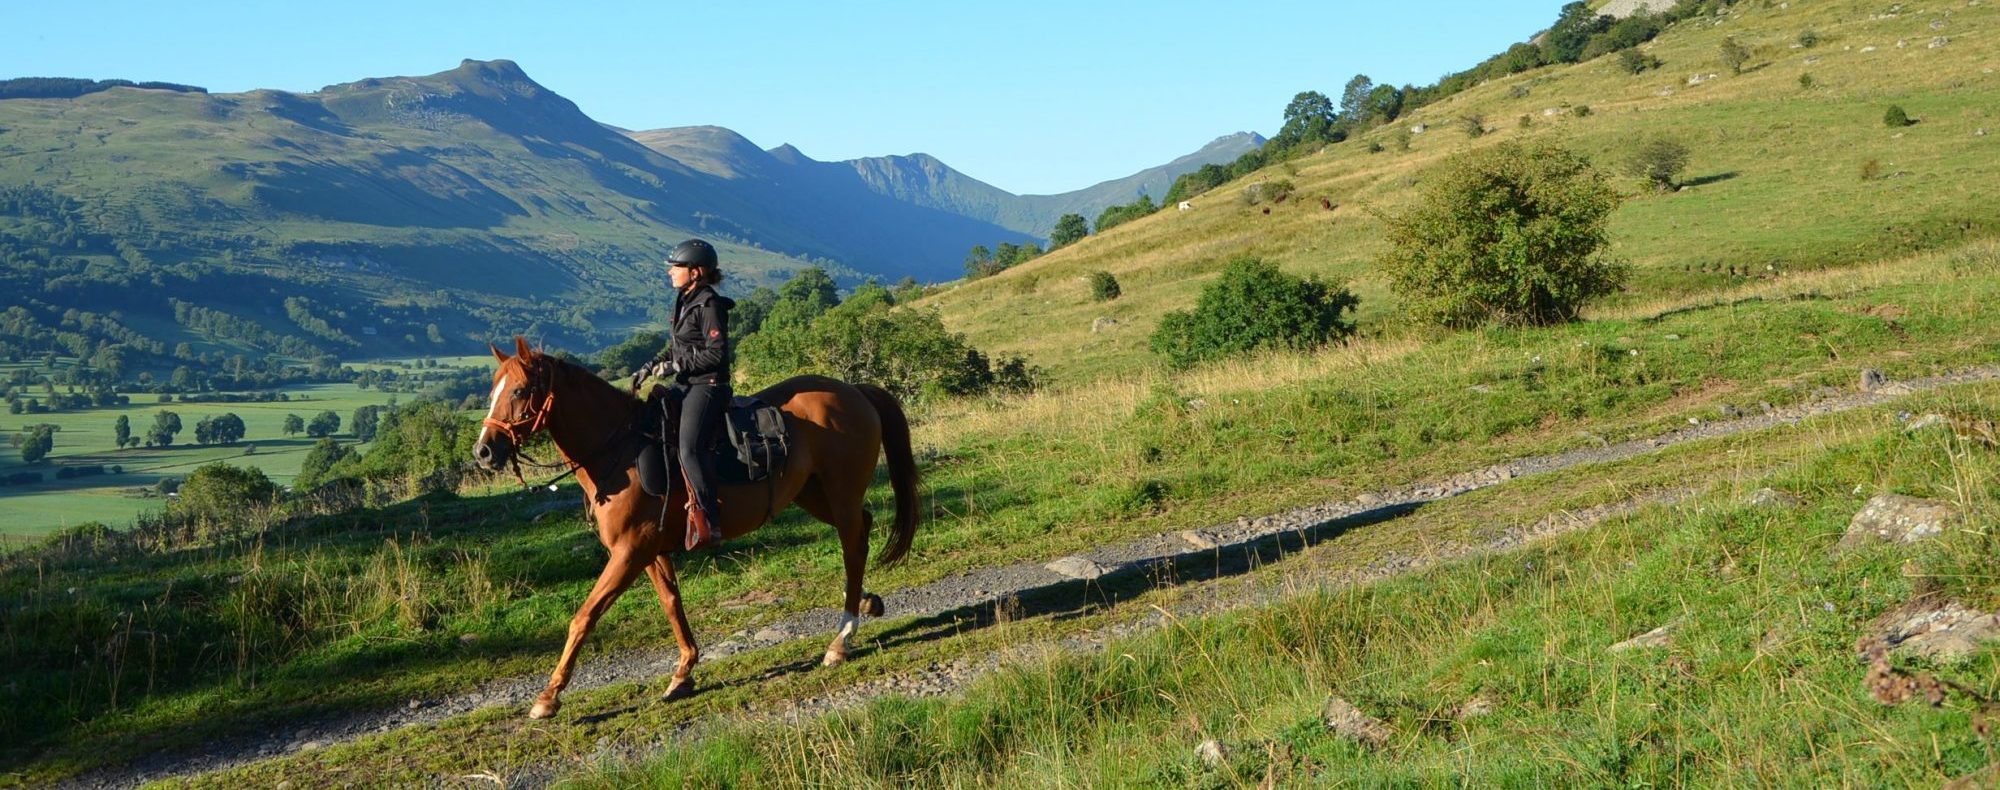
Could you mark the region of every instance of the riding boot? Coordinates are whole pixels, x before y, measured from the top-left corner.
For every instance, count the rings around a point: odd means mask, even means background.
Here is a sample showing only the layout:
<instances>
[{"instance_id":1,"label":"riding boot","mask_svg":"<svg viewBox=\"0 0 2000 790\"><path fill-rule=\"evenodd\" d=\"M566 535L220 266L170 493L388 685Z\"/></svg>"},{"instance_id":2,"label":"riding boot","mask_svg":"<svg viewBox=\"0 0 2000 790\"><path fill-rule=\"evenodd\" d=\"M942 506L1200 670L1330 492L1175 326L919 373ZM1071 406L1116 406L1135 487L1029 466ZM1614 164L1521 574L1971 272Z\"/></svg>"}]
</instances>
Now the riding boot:
<instances>
[{"instance_id":1,"label":"riding boot","mask_svg":"<svg viewBox=\"0 0 2000 790\"><path fill-rule=\"evenodd\" d=\"M709 548L720 542L720 531L715 525L713 506L705 506L690 485L686 519L687 527L684 549L690 551Z\"/></svg>"}]
</instances>

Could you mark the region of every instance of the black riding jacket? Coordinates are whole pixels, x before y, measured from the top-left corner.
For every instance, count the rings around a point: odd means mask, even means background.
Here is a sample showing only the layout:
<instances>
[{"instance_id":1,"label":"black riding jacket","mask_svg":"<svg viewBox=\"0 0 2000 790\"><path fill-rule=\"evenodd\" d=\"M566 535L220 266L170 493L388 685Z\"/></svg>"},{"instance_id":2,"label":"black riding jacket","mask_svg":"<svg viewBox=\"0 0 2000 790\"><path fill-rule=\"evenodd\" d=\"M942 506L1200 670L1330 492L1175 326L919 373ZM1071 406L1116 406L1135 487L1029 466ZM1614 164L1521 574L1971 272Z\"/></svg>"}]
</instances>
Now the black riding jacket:
<instances>
[{"instance_id":1,"label":"black riding jacket","mask_svg":"<svg viewBox=\"0 0 2000 790\"><path fill-rule=\"evenodd\" d=\"M681 291L676 296L668 355L677 368L676 382L695 384L730 384L730 358L728 331L728 312L735 306L733 300L722 296L710 285L700 285L691 292Z\"/></svg>"}]
</instances>

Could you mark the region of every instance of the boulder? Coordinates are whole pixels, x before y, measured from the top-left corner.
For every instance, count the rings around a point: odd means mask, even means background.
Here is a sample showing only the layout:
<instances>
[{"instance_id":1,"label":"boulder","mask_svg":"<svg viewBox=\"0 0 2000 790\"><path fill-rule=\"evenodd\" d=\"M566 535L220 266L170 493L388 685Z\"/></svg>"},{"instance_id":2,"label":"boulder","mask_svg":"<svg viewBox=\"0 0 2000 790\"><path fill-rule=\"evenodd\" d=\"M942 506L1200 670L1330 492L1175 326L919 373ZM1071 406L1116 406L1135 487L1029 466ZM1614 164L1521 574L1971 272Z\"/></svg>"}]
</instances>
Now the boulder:
<instances>
[{"instance_id":1,"label":"boulder","mask_svg":"<svg viewBox=\"0 0 2000 790\"><path fill-rule=\"evenodd\" d=\"M1875 369L1863 369L1861 373L1860 389L1865 392L1880 389L1888 383L1888 379L1884 373Z\"/></svg>"},{"instance_id":2,"label":"boulder","mask_svg":"<svg viewBox=\"0 0 2000 790\"><path fill-rule=\"evenodd\" d=\"M1958 510L1949 503L1887 493L1870 499L1852 519L1845 534L1836 546L1836 550L1847 550L1875 542L1909 544L1936 537L1959 518Z\"/></svg>"},{"instance_id":3,"label":"boulder","mask_svg":"<svg viewBox=\"0 0 2000 790\"><path fill-rule=\"evenodd\" d=\"M1094 334L1115 329L1120 323L1117 319L1108 317L1100 317L1093 320L1090 331Z\"/></svg>"},{"instance_id":4,"label":"boulder","mask_svg":"<svg viewBox=\"0 0 2000 790\"><path fill-rule=\"evenodd\" d=\"M1074 579L1085 580L1096 579L1110 572L1112 569L1084 557L1072 555L1058 559L1045 565L1046 570Z\"/></svg>"},{"instance_id":5,"label":"boulder","mask_svg":"<svg viewBox=\"0 0 2000 790\"><path fill-rule=\"evenodd\" d=\"M1956 602L1922 601L1897 608L1877 619L1872 630L1892 652L1945 661L1956 661L1970 656L1983 643L2000 639L2000 616L1973 609Z\"/></svg>"},{"instance_id":6,"label":"boulder","mask_svg":"<svg viewBox=\"0 0 2000 790\"><path fill-rule=\"evenodd\" d=\"M1747 496L1743 502L1752 507L1767 508L1788 509L1797 507L1802 504L1801 498L1794 494L1766 487L1761 488Z\"/></svg>"},{"instance_id":7,"label":"boulder","mask_svg":"<svg viewBox=\"0 0 2000 790\"><path fill-rule=\"evenodd\" d=\"M1214 739L1210 739L1202 742L1197 748L1196 753L1199 759L1206 765L1217 767L1225 765L1227 761L1227 749L1222 743Z\"/></svg>"}]
</instances>

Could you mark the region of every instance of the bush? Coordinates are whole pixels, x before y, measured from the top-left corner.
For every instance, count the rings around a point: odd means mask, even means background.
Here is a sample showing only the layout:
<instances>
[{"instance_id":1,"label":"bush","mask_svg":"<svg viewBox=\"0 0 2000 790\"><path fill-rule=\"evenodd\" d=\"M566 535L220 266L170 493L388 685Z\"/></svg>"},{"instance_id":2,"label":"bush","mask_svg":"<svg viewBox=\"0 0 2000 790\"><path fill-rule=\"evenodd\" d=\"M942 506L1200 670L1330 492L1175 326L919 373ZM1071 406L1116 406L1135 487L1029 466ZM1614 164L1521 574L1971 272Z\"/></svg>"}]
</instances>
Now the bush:
<instances>
[{"instance_id":1,"label":"bush","mask_svg":"<svg viewBox=\"0 0 2000 790\"><path fill-rule=\"evenodd\" d=\"M1661 67L1661 61L1655 56L1632 49L1624 49L1619 52L1618 61L1619 68L1627 73L1636 75L1650 69L1655 69Z\"/></svg>"},{"instance_id":2,"label":"bush","mask_svg":"<svg viewBox=\"0 0 2000 790\"><path fill-rule=\"evenodd\" d=\"M1092 271L1089 276L1093 298L1097 301L1107 301L1117 299L1121 294L1121 288L1116 278L1111 273L1104 271Z\"/></svg>"},{"instance_id":3,"label":"bush","mask_svg":"<svg viewBox=\"0 0 2000 790\"><path fill-rule=\"evenodd\" d=\"M1459 117L1459 123L1469 137L1476 138L1483 136L1486 132L1483 116L1474 114Z\"/></svg>"},{"instance_id":4,"label":"bush","mask_svg":"<svg viewBox=\"0 0 2000 790\"><path fill-rule=\"evenodd\" d=\"M1820 37L1818 33L1811 29L1806 29L1800 33L1797 39L1797 43L1804 48L1811 48L1816 46L1820 41Z\"/></svg>"},{"instance_id":5,"label":"bush","mask_svg":"<svg viewBox=\"0 0 2000 790\"><path fill-rule=\"evenodd\" d=\"M1810 89L1814 87L1815 83L1814 77L1809 73L1801 73L1798 79L1798 84L1803 89Z\"/></svg>"},{"instance_id":6,"label":"bush","mask_svg":"<svg viewBox=\"0 0 2000 790\"><path fill-rule=\"evenodd\" d=\"M1730 69L1733 74L1740 74L1751 56L1749 49L1732 37L1727 37L1719 46L1719 56L1724 65Z\"/></svg>"},{"instance_id":7,"label":"bush","mask_svg":"<svg viewBox=\"0 0 2000 790\"><path fill-rule=\"evenodd\" d=\"M196 468L178 488L178 498L168 507L171 515L209 525L240 525L244 516L269 505L275 496L276 488L257 467L235 467L219 461Z\"/></svg>"},{"instance_id":8,"label":"bush","mask_svg":"<svg viewBox=\"0 0 2000 790\"><path fill-rule=\"evenodd\" d=\"M1295 192L1295 185L1288 179L1276 179L1269 181L1261 182L1249 185L1243 193L1243 200L1248 205L1256 205L1262 202L1278 203L1283 201Z\"/></svg>"},{"instance_id":9,"label":"bush","mask_svg":"<svg viewBox=\"0 0 2000 790\"><path fill-rule=\"evenodd\" d=\"M815 372L849 381L875 383L905 399L976 394L997 390L1032 389L1039 374L1022 359L1002 359L997 366L958 334L948 331L935 310L895 309L885 289L860 289L850 298L806 322L773 324L743 340L738 350L739 369L757 381L767 383L792 375Z\"/></svg>"},{"instance_id":10,"label":"bush","mask_svg":"<svg viewBox=\"0 0 2000 790\"><path fill-rule=\"evenodd\" d=\"M1355 327L1341 316L1357 307L1359 299L1344 288L1336 288L1316 279L1303 279L1281 272L1274 264L1244 257L1227 264L1218 280L1205 287L1193 311L1176 311L1166 315L1150 339L1151 348L1172 367L1180 370L1208 360L1261 348L1311 348L1347 338Z\"/></svg>"},{"instance_id":11,"label":"bush","mask_svg":"<svg viewBox=\"0 0 2000 790\"><path fill-rule=\"evenodd\" d=\"M1878 160L1870 158L1862 164L1860 170L1860 178L1864 181L1871 181L1880 178L1881 168Z\"/></svg>"},{"instance_id":12,"label":"bush","mask_svg":"<svg viewBox=\"0 0 2000 790\"><path fill-rule=\"evenodd\" d=\"M1676 179L1685 168L1689 158L1689 149L1684 144L1665 136L1656 136L1641 144L1629 154L1627 165L1628 173L1645 179L1657 191L1664 192L1674 189Z\"/></svg>"},{"instance_id":13,"label":"bush","mask_svg":"<svg viewBox=\"0 0 2000 790\"><path fill-rule=\"evenodd\" d=\"M1456 328L1488 322L1543 324L1573 320L1585 301L1618 290L1625 268L1597 257L1607 240L1606 220L1616 205L1616 195L1584 157L1547 141L1508 141L1488 149L1457 155L1434 176L1427 177L1418 204L1399 216L1388 217L1390 248L1381 261L1414 318Z\"/></svg>"},{"instance_id":14,"label":"bush","mask_svg":"<svg viewBox=\"0 0 2000 790\"><path fill-rule=\"evenodd\" d=\"M1890 105L1884 113L1883 120L1885 126L1893 128L1902 128L1915 123L1900 105Z\"/></svg>"},{"instance_id":15,"label":"bush","mask_svg":"<svg viewBox=\"0 0 2000 790\"><path fill-rule=\"evenodd\" d=\"M1577 105L1570 110L1573 116L1579 118L1588 117L1592 112L1591 106L1585 105Z\"/></svg>"}]
</instances>

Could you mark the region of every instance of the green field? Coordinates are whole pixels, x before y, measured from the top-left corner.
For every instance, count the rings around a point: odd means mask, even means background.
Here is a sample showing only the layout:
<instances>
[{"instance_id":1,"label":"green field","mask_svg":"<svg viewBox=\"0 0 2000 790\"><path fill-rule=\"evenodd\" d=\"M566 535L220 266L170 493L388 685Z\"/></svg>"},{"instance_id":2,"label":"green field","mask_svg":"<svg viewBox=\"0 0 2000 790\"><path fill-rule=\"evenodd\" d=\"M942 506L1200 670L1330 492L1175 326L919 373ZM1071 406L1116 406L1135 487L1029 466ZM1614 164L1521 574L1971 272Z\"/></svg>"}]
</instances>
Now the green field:
<instances>
[{"instance_id":1,"label":"green field","mask_svg":"<svg viewBox=\"0 0 2000 790\"><path fill-rule=\"evenodd\" d=\"M345 384L317 384L285 388L289 402L159 404L152 395L136 394L131 405L36 415L0 415L0 432L13 433L28 425L49 424L59 426L50 456L32 467L22 463L19 452L10 448L0 456L0 475L29 469L44 472L43 484L0 488L0 538L40 535L64 527L92 521L116 525L127 523L137 514L161 506L162 500L137 493L166 477L182 477L202 464L218 461L258 467L280 485L294 477L313 441L302 434L286 438L282 430L285 415L296 414L307 420L327 409L341 415L343 431L334 438L353 439L348 424L356 407L388 403L392 394ZM121 414L129 419L134 436L142 436L162 409L179 414L183 425L174 445L165 449L113 448L113 425ZM203 417L233 412L244 420L245 439L236 445L195 445L193 426ZM57 466L90 464L121 465L123 474L62 480L53 478Z\"/></svg>"}]
</instances>

